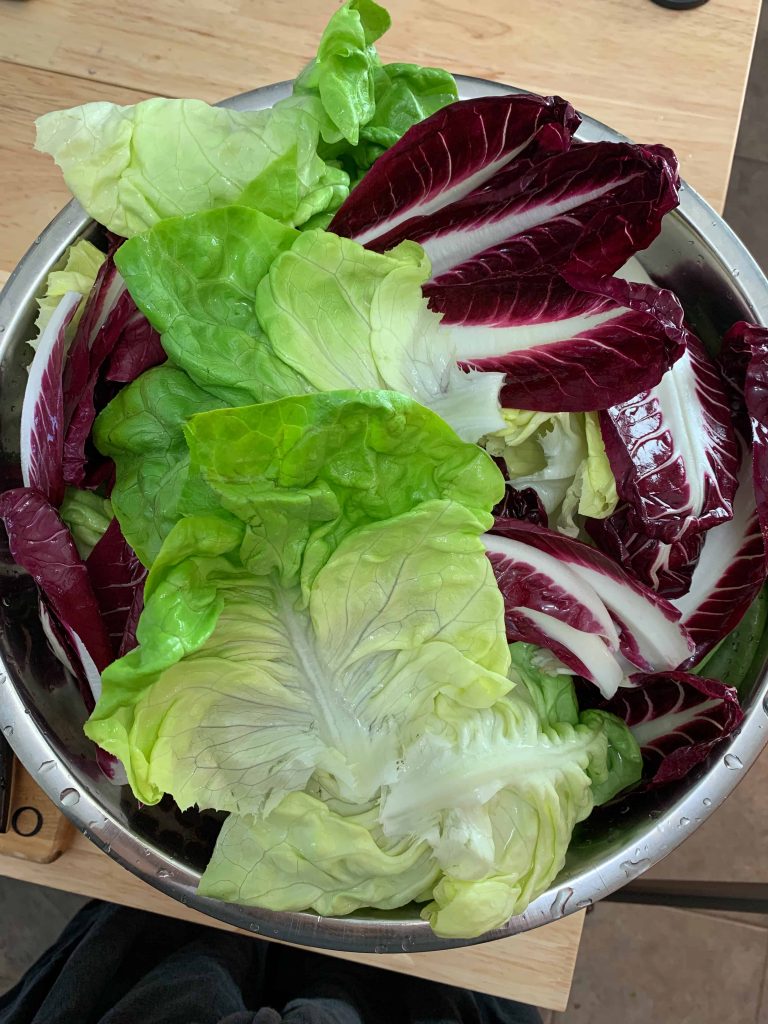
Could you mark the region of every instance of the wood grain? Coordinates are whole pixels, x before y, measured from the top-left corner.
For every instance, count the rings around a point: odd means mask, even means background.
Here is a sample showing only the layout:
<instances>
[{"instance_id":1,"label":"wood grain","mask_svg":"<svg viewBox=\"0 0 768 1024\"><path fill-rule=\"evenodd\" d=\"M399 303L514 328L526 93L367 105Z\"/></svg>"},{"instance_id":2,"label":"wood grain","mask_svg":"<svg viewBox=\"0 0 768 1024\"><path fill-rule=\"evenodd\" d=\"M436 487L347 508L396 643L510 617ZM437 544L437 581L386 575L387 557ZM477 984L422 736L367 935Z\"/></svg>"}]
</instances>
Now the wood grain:
<instances>
[{"instance_id":1,"label":"wood grain","mask_svg":"<svg viewBox=\"0 0 768 1024\"><path fill-rule=\"evenodd\" d=\"M133 103L148 97L148 93L108 86L82 79L0 62L0 123L2 130L0 145L0 268L8 271L12 269L39 233L71 198L60 172L49 156L34 151L34 119L48 110L103 99L118 103ZM4 35L0 23L0 39Z\"/></svg>"},{"instance_id":2,"label":"wood grain","mask_svg":"<svg viewBox=\"0 0 768 1024\"><path fill-rule=\"evenodd\" d=\"M0 856L20 858L40 864L49 864L57 858L69 844L75 833L75 829L30 777L21 764L16 760L14 767L8 832L0 833Z\"/></svg>"},{"instance_id":3,"label":"wood grain","mask_svg":"<svg viewBox=\"0 0 768 1024\"><path fill-rule=\"evenodd\" d=\"M534 1004L549 1009L562 1010L566 1008L583 922L583 911L531 932L473 947L431 953L367 954L327 953L332 956ZM80 833L76 833L70 845L53 864L45 865L0 856L0 875L106 900L231 931L239 930L201 914L146 885L101 852ZM239 933L253 937L251 932Z\"/></svg>"},{"instance_id":4,"label":"wood grain","mask_svg":"<svg viewBox=\"0 0 768 1024\"><path fill-rule=\"evenodd\" d=\"M686 178L720 210L723 205L759 9L760 0L717 0L687 12L669 11L644 0L579 0L579 4L564 4L559 0L485 0L388 0L394 26L379 45L384 59L411 60L566 96L581 109L639 141L665 142L678 152ZM198 96L211 101L294 75L311 55L333 4L316 0L259 0L133 0L118 10L106 0L35 0L34 4L5 1L1 7L0 58L105 84L161 94ZM69 99L53 92L49 105L62 107Z\"/></svg>"}]
</instances>

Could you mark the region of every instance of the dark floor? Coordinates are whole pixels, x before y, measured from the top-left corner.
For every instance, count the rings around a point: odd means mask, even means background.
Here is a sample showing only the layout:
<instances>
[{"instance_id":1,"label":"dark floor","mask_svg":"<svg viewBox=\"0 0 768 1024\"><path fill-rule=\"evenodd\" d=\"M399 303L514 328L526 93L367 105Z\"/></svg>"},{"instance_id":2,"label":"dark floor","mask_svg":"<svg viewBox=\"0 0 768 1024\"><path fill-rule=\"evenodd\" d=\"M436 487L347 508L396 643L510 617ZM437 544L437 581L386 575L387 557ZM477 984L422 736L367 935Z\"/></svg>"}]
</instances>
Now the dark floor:
<instances>
[{"instance_id":1,"label":"dark floor","mask_svg":"<svg viewBox=\"0 0 768 1024\"><path fill-rule=\"evenodd\" d=\"M562 1014L545 1013L545 1024L712 1024L768 1024L768 918L755 915L721 915L605 903L598 905L587 917L569 1010ZM658 877L768 881L768 750L726 804L677 851L654 870ZM763 10L724 216L768 273L768 62L768 0L764 0ZM0 921L15 923L0 929L0 992L5 991L50 943L83 901L73 896L0 877Z\"/></svg>"}]
</instances>

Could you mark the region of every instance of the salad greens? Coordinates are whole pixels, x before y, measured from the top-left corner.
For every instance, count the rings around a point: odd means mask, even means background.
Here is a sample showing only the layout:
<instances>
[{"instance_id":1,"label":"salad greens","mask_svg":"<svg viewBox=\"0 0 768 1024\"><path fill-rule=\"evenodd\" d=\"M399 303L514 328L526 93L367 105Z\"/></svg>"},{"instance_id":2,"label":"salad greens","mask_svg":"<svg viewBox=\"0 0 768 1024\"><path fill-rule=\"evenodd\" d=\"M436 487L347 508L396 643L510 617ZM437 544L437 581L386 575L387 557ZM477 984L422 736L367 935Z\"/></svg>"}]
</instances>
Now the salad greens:
<instances>
[{"instance_id":1,"label":"salad greens","mask_svg":"<svg viewBox=\"0 0 768 1024\"><path fill-rule=\"evenodd\" d=\"M678 297L650 281L611 276L655 237L678 196L677 159L663 147L574 140L581 118L561 98L513 94L457 102L456 83L445 70L381 62L375 48L390 18L373 0L350 0L335 11L290 96L263 111L212 107L198 100L151 99L127 108L99 102L39 118L37 147L53 156L78 200L105 229L106 251L79 240L46 282L22 412L20 446L23 486L0 494L11 554L38 584L41 623L54 651L79 681L100 768L147 806L164 799L228 814L199 885L201 894L269 909L343 915L368 907L389 911L415 900L437 935L469 939L501 926L547 889L562 868L574 829L594 808L682 777L737 728L742 716L735 688L746 689L762 656L766 617L764 378L768 375L768 333L750 324L734 325L717 365L687 328Z\"/></svg>"},{"instance_id":2,"label":"salad greens","mask_svg":"<svg viewBox=\"0 0 768 1024\"><path fill-rule=\"evenodd\" d=\"M614 512L618 499L615 480L608 461L596 413L549 413L508 409L502 409L505 428L486 438L485 446L489 453L504 459L510 483L518 489L533 487L539 495L552 525L562 532L574 536L579 533L576 515L598 519L606 518Z\"/></svg>"}]
</instances>

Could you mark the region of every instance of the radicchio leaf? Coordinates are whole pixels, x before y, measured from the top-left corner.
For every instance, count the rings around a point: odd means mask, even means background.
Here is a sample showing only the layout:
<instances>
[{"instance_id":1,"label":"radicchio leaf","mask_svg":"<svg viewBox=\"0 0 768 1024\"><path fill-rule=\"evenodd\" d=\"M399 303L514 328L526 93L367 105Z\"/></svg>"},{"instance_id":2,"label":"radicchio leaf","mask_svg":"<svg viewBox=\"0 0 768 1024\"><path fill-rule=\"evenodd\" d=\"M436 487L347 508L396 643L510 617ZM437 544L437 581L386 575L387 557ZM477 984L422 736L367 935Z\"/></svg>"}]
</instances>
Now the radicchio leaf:
<instances>
[{"instance_id":1,"label":"radicchio leaf","mask_svg":"<svg viewBox=\"0 0 768 1024\"><path fill-rule=\"evenodd\" d=\"M626 722L641 748L644 764L644 775L649 786L653 787L683 778L693 767L703 761L715 746L730 734L739 725L743 718L736 691L719 681L677 672L632 675L632 687L620 689L612 699L598 701L594 706L612 713Z\"/></svg>"},{"instance_id":2,"label":"radicchio leaf","mask_svg":"<svg viewBox=\"0 0 768 1024\"><path fill-rule=\"evenodd\" d=\"M53 614L64 629L68 640L81 665L88 687L82 695L90 711L100 692L100 674L115 657L87 571L70 533L59 517L55 509L40 492L29 488L19 488L0 493L0 517L4 520L14 561L33 577Z\"/></svg>"},{"instance_id":3,"label":"radicchio leaf","mask_svg":"<svg viewBox=\"0 0 768 1024\"><path fill-rule=\"evenodd\" d=\"M64 376L64 399L66 430L63 455L63 469L65 484L82 487L100 467L88 465L87 444L96 414L115 394L115 386L105 387L102 380L125 383L150 367L165 360L159 337L136 307L121 278L110 255L101 267L70 349Z\"/></svg>"},{"instance_id":4,"label":"radicchio leaf","mask_svg":"<svg viewBox=\"0 0 768 1024\"><path fill-rule=\"evenodd\" d=\"M695 650L687 665L694 665L737 625L759 591L766 578L765 550L752 485L751 466L747 462L742 468L733 506L733 519L706 532L688 593L672 601L682 616L682 620L695 645Z\"/></svg>"},{"instance_id":5,"label":"radicchio leaf","mask_svg":"<svg viewBox=\"0 0 768 1024\"><path fill-rule=\"evenodd\" d=\"M644 534L670 544L690 534L706 530L731 518L739 464L739 452L728 397L719 374L696 335L685 331L686 350L655 387L621 403L615 403L599 414L603 438L620 497L631 506Z\"/></svg>"},{"instance_id":6,"label":"radicchio leaf","mask_svg":"<svg viewBox=\"0 0 768 1024\"><path fill-rule=\"evenodd\" d=\"M684 351L683 310L674 295L666 290L609 277L574 289L561 276L530 277L515 280L480 282L471 286L427 287L430 307L443 314L440 330L449 330L459 360L464 367L506 373L510 375L501 395L505 407L558 412L584 412L607 407L655 385Z\"/></svg>"},{"instance_id":7,"label":"radicchio leaf","mask_svg":"<svg viewBox=\"0 0 768 1024\"><path fill-rule=\"evenodd\" d=\"M704 540L704 533L690 534L670 544L648 537L638 525L631 508L626 505L620 505L616 512L606 519L586 519L585 528L600 549L640 581L662 596L670 599L684 595L688 591Z\"/></svg>"},{"instance_id":8,"label":"radicchio leaf","mask_svg":"<svg viewBox=\"0 0 768 1024\"><path fill-rule=\"evenodd\" d=\"M504 497L500 503L494 508L493 513L495 517L522 520L538 525L546 527L548 523L547 513L539 496L534 488L530 487L519 490L507 482ZM506 466L502 460L494 458L495 463L501 462L506 476Z\"/></svg>"},{"instance_id":9,"label":"radicchio leaf","mask_svg":"<svg viewBox=\"0 0 768 1024\"><path fill-rule=\"evenodd\" d=\"M130 634L128 641L135 646L135 604L139 601L139 613L143 603L143 587L147 571L125 539L117 519L113 518L108 528L94 547L86 561L86 568L116 657L124 652L126 633Z\"/></svg>"},{"instance_id":10,"label":"radicchio leaf","mask_svg":"<svg viewBox=\"0 0 768 1024\"><path fill-rule=\"evenodd\" d=\"M486 186L490 179L522 154L530 155L529 148L535 139L537 151L545 153L567 148L580 120L570 104L560 98L529 95L509 95L460 101L446 107L409 129L400 140L380 157L337 212L329 228L333 233L365 243L392 231L410 219L427 215Z\"/></svg>"},{"instance_id":11,"label":"radicchio leaf","mask_svg":"<svg viewBox=\"0 0 768 1024\"><path fill-rule=\"evenodd\" d=\"M518 540L496 534L486 534L483 541L504 601L507 637L510 642L521 640L536 644L552 651L572 671L594 682L607 697L613 694L623 679L623 669L614 655L619 650L619 639L616 628L607 609L592 588L558 559Z\"/></svg>"},{"instance_id":12,"label":"radicchio leaf","mask_svg":"<svg viewBox=\"0 0 768 1024\"><path fill-rule=\"evenodd\" d=\"M751 426L752 450L753 484L765 548L768 554L768 328L739 321L731 327L724 337L722 358L729 371L730 380L741 388Z\"/></svg>"},{"instance_id":13,"label":"radicchio leaf","mask_svg":"<svg viewBox=\"0 0 768 1024\"><path fill-rule=\"evenodd\" d=\"M637 581L605 555L588 545L558 533L523 522L496 519L493 532L534 547L577 575L593 591L608 610L619 634L621 652L630 664L648 671L659 671L677 667L691 655L692 646L688 634L679 622L680 614L672 604Z\"/></svg>"},{"instance_id":14,"label":"radicchio leaf","mask_svg":"<svg viewBox=\"0 0 768 1024\"><path fill-rule=\"evenodd\" d=\"M393 227L383 224L384 232L373 226L357 239L376 251L384 252L407 238L421 244L430 260L436 284L465 283L557 271L568 277L613 275L637 250L647 247L658 234L663 216L678 204L678 175L675 155L663 146L636 146L624 143L599 142L581 145L534 162L522 161L498 172L486 185L426 215L412 216ZM429 163L425 160L411 168L411 174L430 177ZM379 182L379 188L386 189L389 183Z\"/></svg>"},{"instance_id":15,"label":"radicchio leaf","mask_svg":"<svg viewBox=\"0 0 768 1024\"><path fill-rule=\"evenodd\" d=\"M37 490L55 506L60 504L64 495L64 479L62 467L65 428L62 377L67 348L66 330L81 303L81 296L75 292L68 292L60 300L38 342L36 352L30 367L22 408L20 439L20 459L24 486Z\"/></svg>"}]
</instances>

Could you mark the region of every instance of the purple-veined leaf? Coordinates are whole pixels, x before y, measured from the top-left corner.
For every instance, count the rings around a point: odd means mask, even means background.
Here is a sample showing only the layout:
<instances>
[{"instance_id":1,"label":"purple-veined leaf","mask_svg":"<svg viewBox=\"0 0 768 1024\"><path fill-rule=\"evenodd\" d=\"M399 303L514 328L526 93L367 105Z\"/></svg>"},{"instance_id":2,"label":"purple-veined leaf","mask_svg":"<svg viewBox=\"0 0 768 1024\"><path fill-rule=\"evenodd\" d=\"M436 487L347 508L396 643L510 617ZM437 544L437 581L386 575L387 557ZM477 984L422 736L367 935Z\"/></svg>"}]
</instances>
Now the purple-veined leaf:
<instances>
[{"instance_id":1,"label":"purple-veined leaf","mask_svg":"<svg viewBox=\"0 0 768 1024\"><path fill-rule=\"evenodd\" d=\"M686 350L656 386L601 412L600 419L603 438L620 497L631 506L644 534L670 544L686 535L706 530L731 518L739 465L739 450L732 422L728 396L719 374L696 335L686 330Z\"/></svg>"},{"instance_id":2,"label":"purple-veined leaf","mask_svg":"<svg viewBox=\"0 0 768 1024\"><path fill-rule=\"evenodd\" d=\"M383 253L407 238L421 244L430 260L435 284L467 283L558 271L568 278L612 275L638 250L647 247L659 232L662 217L677 205L678 166L673 153L662 146L635 146L623 143L599 142L572 147L537 161L524 161L498 173L484 186L429 214L411 217L378 235L373 227L361 239L367 247Z\"/></svg>"},{"instance_id":3,"label":"purple-veined leaf","mask_svg":"<svg viewBox=\"0 0 768 1024\"><path fill-rule=\"evenodd\" d=\"M87 681L89 688L82 693L90 710L100 692L100 673L115 658L87 572L70 533L49 501L38 491L28 488L16 488L0 494L0 517L4 520L14 561L31 575L45 598L48 607L63 628L73 652L79 660L82 670L79 676Z\"/></svg>"},{"instance_id":4,"label":"purple-veined leaf","mask_svg":"<svg viewBox=\"0 0 768 1024\"><path fill-rule=\"evenodd\" d=\"M733 518L725 523L707 531L688 592L672 601L682 616L682 620L695 645L695 650L688 664L694 665L737 625L756 596L766 578L765 549L752 484L751 464L745 459L733 505Z\"/></svg>"},{"instance_id":5,"label":"purple-veined leaf","mask_svg":"<svg viewBox=\"0 0 768 1024\"><path fill-rule=\"evenodd\" d=\"M465 367L508 373L509 379L501 391L502 403L513 408L560 412L584 412L607 407L654 386L684 351L683 311L678 301L670 291L613 278L597 280L577 290L557 275L546 277L529 277L426 289L431 309L443 314L440 330L449 330L459 361Z\"/></svg>"},{"instance_id":6,"label":"purple-veined leaf","mask_svg":"<svg viewBox=\"0 0 768 1024\"><path fill-rule=\"evenodd\" d=\"M492 532L536 548L576 575L591 588L608 611L619 635L621 653L630 664L647 671L658 671L676 668L690 656L692 649L691 640L680 622L680 612L669 602L636 580L601 552L579 541L525 522L497 519Z\"/></svg>"},{"instance_id":7,"label":"purple-veined leaf","mask_svg":"<svg viewBox=\"0 0 768 1024\"><path fill-rule=\"evenodd\" d=\"M763 534L765 550L768 554L768 328L744 322L738 322L731 327L724 337L722 359L728 370L731 383L740 388L750 421L752 440L752 478L758 514Z\"/></svg>"},{"instance_id":8,"label":"purple-veined leaf","mask_svg":"<svg viewBox=\"0 0 768 1024\"><path fill-rule=\"evenodd\" d=\"M595 706L614 714L626 722L641 748L644 764L644 774L650 787L681 779L695 766L706 758L714 746L728 736L740 723L743 717L736 691L719 681L675 671L655 674L636 674L631 677L631 687L620 689L611 700L597 702Z\"/></svg>"},{"instance_id":9,"label":"purple-veined leaf","mask_svg":"<svg viewBox=\"0 0 768 1024\"><path fill-rule=\"evenodd\" d=\"M509 641L521 640L537 644L553 651L568 668L594 682L606 696L611 695L621 683L624 673L621 665L615 656L619 649L619 636L609 612L592 588L558 559L519 540L496 534L486 534L483 539L505 606L505 622Z\"/></svg>"},{"instance_id":10,"label":"purple-veined leaf","mask_svg":"<svg viewBox=\"0 0 768 1024\"><path fill-rule=\"evenodd\" d=\"M67 350L66 330L81 303L81 296L75 292L69 292L62 297L40 339L30 368L22 406L20 440L20 459L24 486L35 488L57 507L64 496L64 479L62 465L65 429L62 377Z\"/></svg>"},{"instance_id":11,"label":"purple-veined leaf","mask_svg":"<svg viewBox=\"0 0 768 1024\"><path fill-rule=\"evenodd\" d=\"M64 483L83 487L99 466L89 467L86 448L96 414L114 395L117 384L126 383L145 370L165 359L158 336L138 309L127 291L110 254L101 267L70 349L64 375L64 407L66 427L63 452Z\"/></svg>"},{"instance_id":12,"label":"purple-veined leaf","mask_svg":"<svg viewBox=\"0 0 768 1024\"><path fill-rule=\"evenodd\" d=\"M335 215L328 230L363 243L389 232L416 216L425 216L483 187L499 172L528 151L535 140L537 153L567 148L580 120L570 104L560 98L529 95L513 95L497 97L483 97L451 104L409 129L398 143L382 154Z\"/></svg>"},{"instance_id":13,"label":"purple-veined leaf","mask_svg":"<svg viewBox=\"0 0 768 1024\"><path fill-rule=\"evenodd\" d=\"M507 482L503 499L493 510L494 517L507 518L522 520L545 527L548 525L548 516L541 500L535 489L531 487L517 489ZM506 466L501 459L494 458L494 462L501 463L506 477Z\"/></svg>"},{"instance_id":14,"label":"purple-veined leaf","mask_svg":"<svg viewBox=\"0 0 768 1024\"><path fill-rule=\"evenodd\" d=\"M661 595L669 599L681 596L688 592L704 540L704 533L691 533L681 539L669 544L647 536L638 524L631 508L624 503L607 519L587 519L585 523L586 530L600 549L639 580Z\"/></svg>"},{"instance_id":15,"label":"purple-veined leaf","mask_svg":"<svg viewBox=\"0 0 768 1024\"><path fill-rule=\"evenodd\" d=\"M121 654L127 629L135 639L134 604L137 600L137 590L143 595L143 586L147 571L125 539L117 519L113 518L109 526L92 550L85 563L92 586L116 657Z\"/></svg>"}]
</instances>

